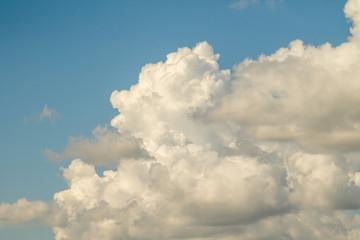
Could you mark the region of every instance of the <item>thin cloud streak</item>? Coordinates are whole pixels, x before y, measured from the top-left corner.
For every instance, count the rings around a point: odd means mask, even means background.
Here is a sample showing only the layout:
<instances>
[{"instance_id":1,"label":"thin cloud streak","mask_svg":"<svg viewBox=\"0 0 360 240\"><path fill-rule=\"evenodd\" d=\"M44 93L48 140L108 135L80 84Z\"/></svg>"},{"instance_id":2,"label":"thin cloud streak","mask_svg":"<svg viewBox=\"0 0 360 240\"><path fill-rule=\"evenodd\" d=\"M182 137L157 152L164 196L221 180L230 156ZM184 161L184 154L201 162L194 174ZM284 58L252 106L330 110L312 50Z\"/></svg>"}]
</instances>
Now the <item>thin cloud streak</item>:
<instances>
[{"instance_id":1,"label":"thin cloud streak","mask_svg":"<svg viewBox=\"0 0 360 240\"><path fill-rule=\"evenodd\" d=\"M45 105L42 111L39 116L40 121L42 121L46 119L48 119L52 122L54 122L55 118L58 114L56 110L54 109L49 108L47 107L49 106Z\"/></svg>"},{"instance_id":2,"label":"thin cloud streak","mask_svg":"<svg viewBox=\"0 0 360 240\"><path fill-rule=\"evenodd\" d=\"M259 1L257 0L239 0L241 1L237 1L229 5L230 8L238 10L243 10L249 6L250 5L255 4L259 4Z\"/></svg>"},{"instance_id":3,"label":"thin cloud streak","mask_svg":"<svg viewBox=\"0 0 360 240\"><path fill-rule=\"evenodd\" d=\"M237 10L244 10L252 5L259 5L264 3L265 4L270 7L274 7L277 4L281 3L284 0L268 0L264 1L258 0L238 0L240 1L236 1L230 4L229 7L230 8Z\"/></svg>"}]
</instances>

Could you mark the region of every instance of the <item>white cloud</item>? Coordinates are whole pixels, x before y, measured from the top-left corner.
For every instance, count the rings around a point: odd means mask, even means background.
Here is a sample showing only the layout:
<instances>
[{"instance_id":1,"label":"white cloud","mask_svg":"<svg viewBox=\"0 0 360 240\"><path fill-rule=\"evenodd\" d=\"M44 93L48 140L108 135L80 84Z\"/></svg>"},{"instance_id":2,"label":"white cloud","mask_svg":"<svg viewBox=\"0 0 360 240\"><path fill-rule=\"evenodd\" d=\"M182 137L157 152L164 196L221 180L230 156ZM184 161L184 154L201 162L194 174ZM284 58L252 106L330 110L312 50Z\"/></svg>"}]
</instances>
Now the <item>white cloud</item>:
<instances>
[{"instance_id":1,"label":"white cloud","mask_svg":"<svg viewBox=\"0 0 360 240\"><path fill-rule=\"evenodd\" d=\"M234 80L231 86L231 92L222 99L222 104L209 114L210 118L233 121L243 127L248 135L259 140L292 140L298 142L309 151L318 152L325 152L352 151L360 148L360 124L359 120L360 112L357 107L360 103L360 98L358 92L360 88L359 78L360 74L360 51L358 10L357 1L350 1L346 4L345 11L346 15L354 21L353 34L349 41L333 48L329 43L317 47L313 46L304 46L303 42L299 40L292 41L288 48L281 48L270 56L260 56L258 60L247 59L238 65L234 67Z\"/></svg>"},{"instance_id":2,"label":"white cloud","mask_svg":"<svg viewBox=\"0 0 360 240\"><path fill-rule=\"evenodd\" d=\"M215 126L204 125L204 114L218 103L218 97L224 95L227 91L226 87L230 79L230 70L220 70L217 61L219 55L213 53L212 47L204 41L192 49L186 48L181 48L176 52L167 55L167 61L144 66L139 76L139 82L128 91L113 91L110 100L114 108L118 109L121 113L111 121L111 125L121 132L130 132L144 141L145 148L156 155L161 153L167 146L185 146L191 143L207 143L212 141L216 142L220 141L219 136L215 137Z\"/></svg>"},{"instance_id":3,"label":"white cloud","mask_svg":"<svg viewBox=\"0 0 360 240\"><path fill-rule=\"evenodd\" d=\"M4 203L0 203L0 224L17 224L30 221L41 221L49 214L50 210L47 204L41 201L37 201L31 202L23 198L12 204Z\"/></svg>"},{"instance_id":4,"label":"white cloud","mask_svg":"<svg viewBox=\"0 0 360 240\"><path fill-rule=\"evenodd\" d=\"M360 183L358 143L358 96L360 71L358 29L360 6L355 0L349 0L344 11L354 21L353 36L349 41L335 48L327 44L318 47L306 46L299 40L292 42L289 48L282 48L270 56L262 56L257 60L246 60L235 67L233 77L228 70L220 70L217 61L219 57L208 43L202 42L192 48L181 48L167 56L167 61L144 66L139 76L139 82L127 91L114 91L111 97L111 104L121 112L110 122L119 133L99 127L95 130L93 139L73 138L60 157L79 156L85 160L75 159L63 171L63 176L68 185L68 189L55 193L53 203L1 204L2 223L13 223L45 218L53 227L56 240L134 239L251 240L267 239L354 240L360 237L360 217L359 213ZM97 174L94 164L118 163L116 170L104 171L102 175ZM139 157L146 152L152 157L145 158Z\"/></svg>"},{"instance_id":5,"label":"white cloud","mask_svg":"<svg viewBox=\"0 0 360 240\"><path fill-rule=\"evenodd\" d=\"M48 107L46 104L45 106L42 111L42 112L39 116L40 121L42 121L46 119L49 119L52 123L54 120L54 119L58 114L56 110L48 108Z\"/></svg>"},{"instance_id":6,"label":"white cloud","mask_svg":"<svg viewBox=\"0 0 360 240\"><path fill-rule=\"evenodd\" d=\"M345 168L346 164L342 163L343 159L338 159L334 156L328 155L316 155L299 152L292 155L287 162L288 166L287 173L289 178L288 182L293 190L291 199L297 206L298 204L314 207L318 209L356 209L360 208L360 204L358 200L360 197L360 189L352 180L349 176L352 172Z\"/></svg>"}]
</instances>

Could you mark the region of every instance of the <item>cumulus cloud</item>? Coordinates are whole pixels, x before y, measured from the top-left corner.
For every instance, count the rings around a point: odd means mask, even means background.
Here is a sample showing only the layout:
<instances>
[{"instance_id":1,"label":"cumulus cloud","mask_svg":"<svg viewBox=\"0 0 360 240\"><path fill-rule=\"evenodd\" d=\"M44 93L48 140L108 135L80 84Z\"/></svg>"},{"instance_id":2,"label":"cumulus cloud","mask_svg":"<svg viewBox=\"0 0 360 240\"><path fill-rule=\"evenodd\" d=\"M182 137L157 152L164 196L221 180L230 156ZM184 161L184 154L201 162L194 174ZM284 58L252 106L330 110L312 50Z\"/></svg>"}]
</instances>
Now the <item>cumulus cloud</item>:
<instances>
[{"instance_id":1,"label":"cumulus cloud","mask_svg":"<svg viewBox=\"0 0 360 240\"><path fill-rule=\"evenodd\" d=\"M56 110L49 108L48 107L46 104L44 108L43 108L42 112L39 116L40 121L42 121L46 119L49 119L52 123L54 120L54 119L58 114Z\"/></svg>"},{"instance_id":2,"label":"cumulus cloud","mask_svg":"<svg viewBox=\"0 0 360 240\"><path fill-rule=\"evenodd\" d=\"M70 137L69 142L67 146L62 153L57 153L47 149L44 150L45 155L50 159L54 161L59 161L71 157L75 158L79 157L88 162L97 165L102 165L117 164L122 158L146 158L150 157L146 150L143 147L140 139L137 139L127 134L120 134L107 126L104 127L98 126L92 131L94 138L77 137Z\"/></svg>"},{"instance_id":3,"label":"cumulus cloud","mask_svg":"<svg viewBox=\"0 0 360 240\"><path fill-rule=\"evenodd\" d=\"M270 56L261 55L258 60L247 59L238 65L234 67L234 80L231 84L231 92L222 99L222 103L208 115L213 119L229 120L235 122L246 129L248 135L259 140L292 140L298 142L309 151L318 152L326 152L351 151L359 149L360 145L359 117L360 113L357 107L360 102L358 91L360 87L358 79L360 75L360 44L358 38L358 9L357 1L349 1L345 7L345 14L352 19L354 24L352 30L353 36L350 41L333 48L329 43L319 46L305 46L302 41L296 40L290 43L289 47L280 49Z\"/></svg>"},{"instance_id":4,"label":"cumulus cloud","mask_svg":"<svg viewBox=\"0 0 360 240\"><path fill-rule=\"evenodd\" d=\"M48 153L51 157L60 158L73 156L78 157L62 170L68 189L55 193L53 202L49 204L19 200L18 204L0 204L0 218L3 223L14 223L46 218L53 228L56 240L135 239L162 240L185 239L200 240L319 239L354 240L360 238L360 179L358 115L358 97L360 70L358 29L360 6L356 0L348 0L344 13L353 20L352 35L348 41L336 47L326 44L318 47L305 46L299 39L269 56L260 56L258 60L247 59L235 67L232 75L229 70L221 70L217 62L219 57L207 42L198 43L194 48L179 48L176 52L168 54L166 61L143 66L138 83L127 90L113 91L110 102L120 113L110 122L114 130L98 127L94 130L92 139L72 138L62 154ZM117 169L104 171L102 175L96 172L95 165L117 163Z\"/></svg>"},{"instance_id":5,"label":"cumulus cloud","mask_svg":"<svg viewBox=\"0 0 360 240\"><path fill-rule=\"evenodd\" d=\"M48 214L50 212L49 207L45 202L38 201L31 202L23 198L12 204L4 203L0 203L0 224L17 224L25 222L34 221L40 221L44 219Z\"/></svg>"},{"instance_id":6,"label":"cumulus cloud","mask_svg":"<svg viewBox=\"0 0 360 240\"><path fill-rule=\"evenodd\" d=\"M219 101L218 97L226 93L230 75L230 70L220 70L217 62L219 55L213 53L212 47L204 41L192 49L188 48L181 48L176 52L167 55L167 61L144 66L139 76L139 81L137 85L132 86L130 90L114 91L110 100L114 108L118 109L122 113L111 121L111 125L121 132L129 131L137 137L143 139L146 149L155 154L160 154L165 151L167 147L179 147L186 146L192 143L199 143L203 144L222 140L215 136L215 129L220 126L204 125L204 116L208 110L216 105ZM222 137L229 138L227 135Z\"/></svg>"}]
</instances>

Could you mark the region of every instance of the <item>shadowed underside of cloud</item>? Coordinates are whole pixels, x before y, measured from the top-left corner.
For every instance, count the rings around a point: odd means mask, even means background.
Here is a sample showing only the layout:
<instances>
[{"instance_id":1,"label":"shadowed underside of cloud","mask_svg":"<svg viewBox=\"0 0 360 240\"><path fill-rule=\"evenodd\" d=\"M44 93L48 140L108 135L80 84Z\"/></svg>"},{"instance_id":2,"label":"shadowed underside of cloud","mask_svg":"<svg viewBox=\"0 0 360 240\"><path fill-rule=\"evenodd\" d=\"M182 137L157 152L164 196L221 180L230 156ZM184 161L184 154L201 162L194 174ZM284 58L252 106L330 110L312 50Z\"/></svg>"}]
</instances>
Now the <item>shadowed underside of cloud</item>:
<instances>
[{"instance_id":1,"label":"shadowed underside of cloud","mask_svg":"<svg viewBox=\"0 0 360 240\"><path fill-rule=\"evenodd\" d=\"M94 138L90 139L82 137L74 138L76 137L70 137L68 145L61 154L52 151L48 149L43 150L46 156L53 161L59 161L71 157L80 158L94 165L106 165L117 164L122 158L149 158L147 151L143 147L140 139L137 139L127 134L120 134L106 126L104 127L98 126L93 131Z\"/></svg>"},{"instance_id":2,"label":"shadowed underside of cloud","mask_svg":"<svg viewBox=\"0 0 360 240\"><path fill-rule=\"evenodd\" d=\"M121 113L110 122L118 132L99 127L95 130L93 139L78 138L71 140L62 154L47 153L59 157L78 156L62 173L69 189L55 193L52 204L20 200L15 204L0 204L0 221L4 224L41 220L53 225L56 240L134 239L165 240L178 239L205 240L313 239L332 240L359 239L360 235L360 196L359 129L359 105L360 53L360 5L359 1L349 0L345 8L346 15L353 21L352 38L336 48L326 44L318 47L305 46L298 39L270 56L262 56L257 60L246 60L235 67L233 75L227 70L218 69L218 56L207 42L201 42L193 48L181 48L167 56L167 61L144 66L139 77L139 82L128 90L114 91L110 102ZM118 169L106 171L100 177L95 170L95 164L116 163Z\"/></svg>"}]
</instances>

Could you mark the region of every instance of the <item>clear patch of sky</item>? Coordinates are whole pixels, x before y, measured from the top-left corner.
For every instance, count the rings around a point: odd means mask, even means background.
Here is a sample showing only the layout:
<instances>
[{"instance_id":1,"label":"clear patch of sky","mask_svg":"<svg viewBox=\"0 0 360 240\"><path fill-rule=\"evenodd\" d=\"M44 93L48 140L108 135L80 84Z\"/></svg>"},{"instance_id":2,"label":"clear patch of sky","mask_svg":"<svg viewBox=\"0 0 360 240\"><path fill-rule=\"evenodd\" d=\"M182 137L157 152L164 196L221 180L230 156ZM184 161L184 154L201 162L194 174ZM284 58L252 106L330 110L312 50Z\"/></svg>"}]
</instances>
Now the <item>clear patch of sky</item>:
<instances>
[{"instance_id":1,"label":"clear patch of sky","mask_svg":"<svg viewBox=\"0 0 360 240\"><path fill-rule=\"evenodd\" d=\"M0 239L7 240L49 240L54 238L53 233L51 228L34 223L29 224L14 226L0 226ZM18 230L21 229L20 231Z\"/></svg>"}]
</instances>

